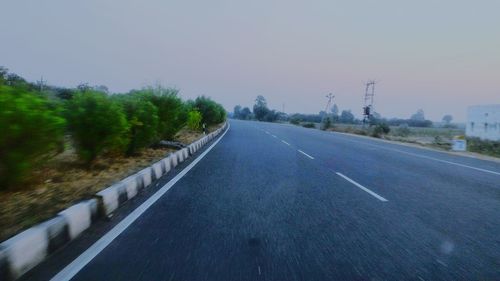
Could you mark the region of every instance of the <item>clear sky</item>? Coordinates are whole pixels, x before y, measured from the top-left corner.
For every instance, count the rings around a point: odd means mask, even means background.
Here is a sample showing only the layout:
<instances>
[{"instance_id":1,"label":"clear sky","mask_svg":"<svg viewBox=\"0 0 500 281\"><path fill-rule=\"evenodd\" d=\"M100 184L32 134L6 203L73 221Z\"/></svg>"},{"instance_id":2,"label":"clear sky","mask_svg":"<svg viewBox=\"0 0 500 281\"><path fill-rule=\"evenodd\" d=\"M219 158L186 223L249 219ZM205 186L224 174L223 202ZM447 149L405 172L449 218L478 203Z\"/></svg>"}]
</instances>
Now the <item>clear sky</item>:
<instances>
[{"instance_id":1,"label":"clear sky","mask_svg":"<svg viewBox=\"0 0 500 281\"><path fill-rule=\"evenodd\" d=\"M230 111L236 103L250 107L258 94L266 97L270 107L280 109L285 102L285 112L318 113L326 104L325 95L332 91L340 109L351 109L359 117L363 100L364 82L371 79L379 81L376 87L375 110L387 117L408 117L419 108L424 109L427 119L438 120L448 112L458 121L464 121L467 105L500 103L500 0L425 0L413 1L397 0L293 1L254 0L250 1L128 0L89 0L81 1L59 0L0 0L0 64L34 82L43 76L50 84L73 87L84 81L94 85L107 85L112 92L123 92L157 82L179 88L183 97L190 98L203 94L220 102Z\"/></svg>"}]
</instances>

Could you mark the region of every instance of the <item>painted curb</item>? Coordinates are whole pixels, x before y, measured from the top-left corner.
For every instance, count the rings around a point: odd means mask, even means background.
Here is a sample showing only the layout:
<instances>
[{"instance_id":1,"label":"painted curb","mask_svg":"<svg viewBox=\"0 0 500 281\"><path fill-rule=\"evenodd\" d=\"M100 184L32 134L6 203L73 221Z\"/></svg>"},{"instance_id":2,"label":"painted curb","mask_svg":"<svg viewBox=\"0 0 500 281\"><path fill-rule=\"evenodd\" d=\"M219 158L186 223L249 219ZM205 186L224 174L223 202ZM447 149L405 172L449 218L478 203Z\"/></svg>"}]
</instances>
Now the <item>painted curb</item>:
<instances>
[{"instance_id":1,"label":"painted curb","mask_svg":"<svg viewBox=\"0 0 500 281\"><path fill-rule=\"evenodd\" d=\"M101 215L109 216L125 202L135 197L141 189L148 187L156 180L160 178L195 153L211 140L217 136L227 128L227 122L222 127L194 142L182 149L170 154L165 158L138 172L98 192L95 198L77 203L58 213L55 217L34 226L14 236L0 244L0 280L13 280L18 278L45 259L49 255L80 235L92 225Z\"/></svg>"},{"instance_id":2,"label":"painted curb","mask_svg":"<svg viewBox=\"0 0 500 281\"><path fill-rule=\"evenodd\" d=\"M9 269L10 276L12 279L16 279L45 259L48 252L48 242L46 232L42 227L32 227L2 243L2 246L5 250L6 258Z\"/></svg>"},{"instance_id":3,"label":"painted curb","mask_svg":"<svg viewBox=\"0 0 500 281\"><path fill-rule=\"evenodd\" d=\"M6 280L10 279L9 268L9 267L7 263L7 256L6 249L4 249L0 244L0 280Z\"/></svg>"},{"instance_id":4,"label":"painted curb","mask_svg":"<svg viewBox=\"0 0 500 281\"><path fill-rule=\"evenodd\" d=\"M40 224L39 226L45 229L47 234L47 238L49 242L48 245L48 255L54 252L65 244L71 240L69 232L69 226L65 217L59 215Z\"/></svg>"}]
</instances>

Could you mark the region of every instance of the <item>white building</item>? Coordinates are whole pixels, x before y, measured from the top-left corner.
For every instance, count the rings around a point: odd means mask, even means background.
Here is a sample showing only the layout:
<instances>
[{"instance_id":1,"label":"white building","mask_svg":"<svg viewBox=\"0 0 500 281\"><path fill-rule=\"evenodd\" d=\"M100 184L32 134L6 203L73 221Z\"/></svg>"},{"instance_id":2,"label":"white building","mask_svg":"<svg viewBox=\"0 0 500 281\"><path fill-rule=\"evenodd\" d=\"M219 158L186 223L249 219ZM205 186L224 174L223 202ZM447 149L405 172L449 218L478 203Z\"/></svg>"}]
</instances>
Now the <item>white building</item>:
<instances>
[{"instance_id":1,"label":"white building","mask_svg":"<svg viewBox=\"0 0 500 281\"><path fill-rule=\"evenodd\" d=\"M467 113L466 136L471 137L478 137L482 139L489 140L500 141L500 104L495 105L486 105L470 106Z\"/></svg>"}]
</instances>

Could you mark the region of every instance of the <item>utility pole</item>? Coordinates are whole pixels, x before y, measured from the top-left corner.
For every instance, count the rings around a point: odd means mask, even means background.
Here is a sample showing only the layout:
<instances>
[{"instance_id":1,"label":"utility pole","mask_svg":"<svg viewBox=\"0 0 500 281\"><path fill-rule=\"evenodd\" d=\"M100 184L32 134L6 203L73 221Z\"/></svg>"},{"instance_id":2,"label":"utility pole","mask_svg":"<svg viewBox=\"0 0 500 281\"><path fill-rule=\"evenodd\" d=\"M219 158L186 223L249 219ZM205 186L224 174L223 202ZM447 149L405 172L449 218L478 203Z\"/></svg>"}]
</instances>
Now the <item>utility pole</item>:
<instances>
[{"instance_id":1,"label":"utility pole","mask_svg":"<svg viewBox=\"0 0 500 281\"><path fill-rule=\"evenodd\" d=\"M363 106L363 124L368 123L372 115L373 104L374 100L374 94L376 81L368 81L365 85L364 108Z\"/></svg>"}]
</instances>

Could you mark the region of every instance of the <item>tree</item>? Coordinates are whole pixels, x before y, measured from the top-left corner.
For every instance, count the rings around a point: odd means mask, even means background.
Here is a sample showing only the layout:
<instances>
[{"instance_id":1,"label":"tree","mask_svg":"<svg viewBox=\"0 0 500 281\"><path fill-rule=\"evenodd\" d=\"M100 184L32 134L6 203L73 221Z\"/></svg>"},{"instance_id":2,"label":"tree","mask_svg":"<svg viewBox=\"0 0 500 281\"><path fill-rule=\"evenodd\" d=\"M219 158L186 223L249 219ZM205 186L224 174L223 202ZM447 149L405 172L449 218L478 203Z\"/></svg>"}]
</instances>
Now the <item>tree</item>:
<instances>
[{"instance_id":1,"label":"tree","mask_svg":"<svg viewBox=\"0 0 500 281\"><path fill-rule=\"evenodd\" d=\"M195 131L200 129L201 125L202 118L202 114L199 111L195 110L191 110L188 114L188 118L187 125L189 129Z\"/></svg>"},{"instance_id":2,"label":"tree","mask_svg":"<svg viewBox=\"0 0 500 281\"><path fill-rule=\"evenodd\" d=\"M194 106L202 115L202 122L208 125L212 125L221 123L225 120L226 116L226 112L224 108L219 104L212 100L210 97L201 96L196 98L194 102Z\"/></svg>"},{"instance_id":3,"label":"tree","mask_svg":"<svg viewBox=\"0 0 500 281\"><path fill-rule=\"evenodd\" d=\"M425 117L424 112L422 109L419 109L417 112L412 115L410 119L412 120L419 121L425 121Z\"/></svg>"},{"instance_id":4,"label":"tree","mask_svg":"<svg viewBox=\"0 0 500 281\"><path fill-rule=\"evenodd\" d=\"M241 111L242 107L240 105L236 105L234 108L233 113L233 118L238 119L242 119L241 116Z\"/></svg>"},{"instance_id":5,"label":"tree","mask_svg":"<svg viewBox=\"0 0 500 281\"><path fill-rule=\"evenodd\" d=\"M90 90L75 94L72 99L67 102L66 111L66 117L72 137L75 143L76 149L79 156L89 167L96 158L103 153L113 151L120 152L124 152L128 144L128 139L129 127L126 116L120 104L112 100L106 94Z\"/></svg>"},{"instance_id":6,"label":"tree","mask_svg":"<svg viewBox=\"0 0 500 281\"><path fill-rule=\"evenodd\" d=\"M343 110L339 119L340 122L343 123L354 123L355 119L353 114L352 114L351 110Z\"/></svg>"},{"instance_id":7,"label":"tree","mask_svg":"<svg viewBox=\"0 0 500 281\"><path fill-rule=\"evenodd\" d=\"M37 164L43 162L45 155L52 151L56 151L60 147L63 140L63 136L65 124L65 120L60 116L58 108L36 93L26 91L24 88L18 88L0 85L0 126L1 130L0 137L0 191L9 188L21 188L23 183L33 167Z\"/></svg>"},{"instance_id":8,"label":"tree","mask_svg":"<svg viewBox=\"0 0 500 281\"><path fill-rule=\"evenodd\" d=\"M446 114L448 115L443 116L442 121L447 125L448 125L452 122L453 118L452 115Z\"/></svg>"},{"instance_id":9,"label":"tree","mask_svg":"<svg viewBox=\"0 0 500 281\"><path fill-rule=\"evenodd\" d=\"M140 95L127 94L129 95L120 95L116 98L121 104L127 117L127 120L130 127L129 134L129 143L126 152L128 156L133 155L141 149L146 147L158 140L158 124L159 120L157 107Z\"/></svg>"},{"instance_id":10,"label":"tree","mask_svg":"<svg viewBox=\"0 0 500 281\"><path fill-rule=\"evenodd\" d=\"M262 95L258 95L256 99L253 107L253 111L256 119L260 121L263 121L265 118L267 114L268 116L269 110L267 106L267 103L265 99Z\"/></svg>"},{"instance_id":11,"label":"tree","mask_svg":"<svg viewBox=\"0 0 500 281\"><path fill-rule=\"evenodd\" d=\"M243 120L247 120L251 119L252 112L251 111L248 107L246 107L242 109L240 113L241 118L239 118Z\"/></svg>"},{"instance_id":12,"label":"tree","mask_svg":"<svg viewBox=\"0 0 500 281\"><path fill-rule=\"evenodd\" d=\"M338 106L335 104L334 104L331 110L333 116L338 116L339 112Z\"/></svg>"}]
</instances>

